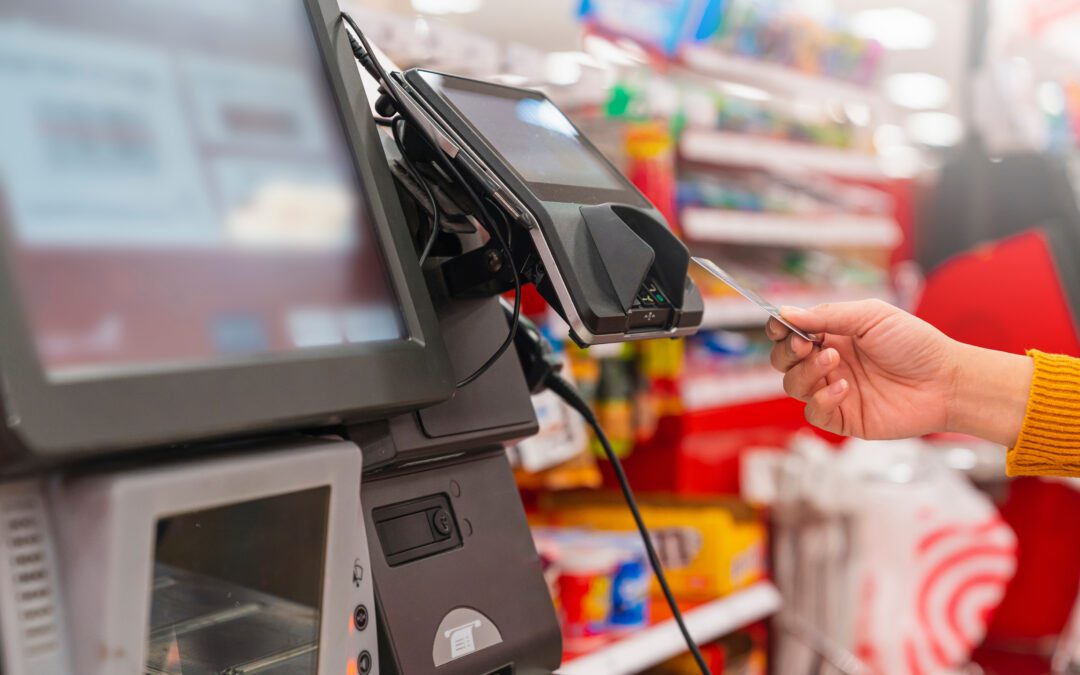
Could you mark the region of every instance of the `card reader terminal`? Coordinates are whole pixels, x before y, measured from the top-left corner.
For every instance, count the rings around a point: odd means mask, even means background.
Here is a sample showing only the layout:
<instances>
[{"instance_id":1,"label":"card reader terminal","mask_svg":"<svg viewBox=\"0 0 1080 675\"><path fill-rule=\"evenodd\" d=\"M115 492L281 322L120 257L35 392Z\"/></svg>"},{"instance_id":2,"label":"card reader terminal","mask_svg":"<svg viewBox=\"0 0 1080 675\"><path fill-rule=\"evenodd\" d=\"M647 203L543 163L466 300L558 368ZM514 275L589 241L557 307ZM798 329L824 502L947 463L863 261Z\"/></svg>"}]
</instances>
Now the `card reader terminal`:
<instances>
[{"instance_id":1,"label":"card reader terminal","mask_svg":"<svg viewBox=\"0 0 1080 675\"><path fill-rule=\"evenodd\" d=\"M571 335L582 345L692 334L698 329L704 312L701 296L687 274L690 253L671 231L660 212L590 143L548 97L538 92L417 69L389 77L409 116L418 118L417 129L434 136L430 144L470 180L509 222L526 228L528 237L517 237L512 254L515 263L571 328Z\"/></svg>"}]
</instances>

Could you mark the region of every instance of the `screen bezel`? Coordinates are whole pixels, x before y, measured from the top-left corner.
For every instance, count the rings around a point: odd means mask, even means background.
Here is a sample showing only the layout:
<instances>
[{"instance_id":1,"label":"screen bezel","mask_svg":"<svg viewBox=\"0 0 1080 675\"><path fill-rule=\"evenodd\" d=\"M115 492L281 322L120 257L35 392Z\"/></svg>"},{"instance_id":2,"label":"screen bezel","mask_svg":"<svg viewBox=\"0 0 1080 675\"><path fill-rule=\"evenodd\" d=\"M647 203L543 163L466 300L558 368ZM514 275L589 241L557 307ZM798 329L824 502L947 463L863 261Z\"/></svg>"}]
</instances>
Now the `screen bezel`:
<instances>
[{"instance_id":1,"label":"screen bezel","mask_svg":"<svg viewBox=\"0 0 1080 675\"><path fill-rule=\"evenodd\" d=\"M604 188L532 181L525 178L520 172L467 117L456 105L451 98L430 83L424 75L433 75L453 84L452 88L467 92L514 100L526 99L549 102L549 98L539 91L486 82L425 69L412 69L405 74L411 85L415 86L419 83L438 97L445 107L450 109L457 118L456 122L467 125L474 135L482 139L487 149L501 160L502 164L510 170L519 181L530 189L540 201L594 205L608 203L623 203L645 207L652 207L641 194L574 124L568 119L577 134L576 139L586 152L605 169L609 177L622 184L623 188Z\"/></svg>"},{"instance_id":2,"label":"screen bezel","mask_svg":"<svg viewBox=\"0 0 1080 675\"><path fill-rule=\"evenodd\" d=\"M402 339L327 348L308 348L285 353L252 355L153 372L118 372L107 379L51 381L40 360L17 293L15 275L5 255L0 258L0 375L4 380L1 405L9 442L0 441L0 465L84 457L113 451L361 421L447 400L453 393L453 374L431 299L417 262L405 218L335 0L296 0L303 3L341 121L360 185L371 210L373 232L402 318ZM0 219L7 212L0 193Z\"/></svg>"}]
</instances>

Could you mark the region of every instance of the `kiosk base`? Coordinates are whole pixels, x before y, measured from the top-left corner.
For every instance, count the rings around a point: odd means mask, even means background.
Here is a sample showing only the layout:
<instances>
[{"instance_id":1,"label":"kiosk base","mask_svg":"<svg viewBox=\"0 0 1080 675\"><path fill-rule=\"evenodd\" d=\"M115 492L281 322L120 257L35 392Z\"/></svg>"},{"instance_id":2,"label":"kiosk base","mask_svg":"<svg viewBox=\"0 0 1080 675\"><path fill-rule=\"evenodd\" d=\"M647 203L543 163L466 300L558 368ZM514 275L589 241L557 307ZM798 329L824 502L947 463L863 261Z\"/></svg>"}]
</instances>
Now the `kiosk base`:
<instances>
[{"instance_id":1,"label":"kiosk base","mask_svg":"<svg viewBox=\"0 0 1080 675\"><path fill-rule=\"evenodd\" d=\"M497 446L491 450L390 475L364 478L364 508L376 594L382 675L489 675L549 675L561 662L560 631L505 452Z\"/></svg>"}]
</instances>

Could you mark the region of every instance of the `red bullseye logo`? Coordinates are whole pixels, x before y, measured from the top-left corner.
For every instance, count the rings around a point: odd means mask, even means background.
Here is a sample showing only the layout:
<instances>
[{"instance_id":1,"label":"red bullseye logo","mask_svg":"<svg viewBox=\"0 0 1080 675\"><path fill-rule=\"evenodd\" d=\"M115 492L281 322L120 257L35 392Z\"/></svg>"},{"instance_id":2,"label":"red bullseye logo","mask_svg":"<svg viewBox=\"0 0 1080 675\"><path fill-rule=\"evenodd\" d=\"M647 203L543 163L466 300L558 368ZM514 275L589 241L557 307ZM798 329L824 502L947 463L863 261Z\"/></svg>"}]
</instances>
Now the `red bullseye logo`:
<instances>
[{"instance_id":1,"label":"red bullseye logo","mask_svg":"<svg viewBox=\"0 0 1080 675\"><path fill-rule=\"evenodd\" d=\"M948 526L929 531L918 542L915 561L918 575L915 600L916 629L904 642L904 654L908 671L913 675L929 675L948 669L965 660L983 635L991 614L1001 601L1016 566L1015 540L1010 529L999 517L976 526Z\"/></svg>"}]
</instances>

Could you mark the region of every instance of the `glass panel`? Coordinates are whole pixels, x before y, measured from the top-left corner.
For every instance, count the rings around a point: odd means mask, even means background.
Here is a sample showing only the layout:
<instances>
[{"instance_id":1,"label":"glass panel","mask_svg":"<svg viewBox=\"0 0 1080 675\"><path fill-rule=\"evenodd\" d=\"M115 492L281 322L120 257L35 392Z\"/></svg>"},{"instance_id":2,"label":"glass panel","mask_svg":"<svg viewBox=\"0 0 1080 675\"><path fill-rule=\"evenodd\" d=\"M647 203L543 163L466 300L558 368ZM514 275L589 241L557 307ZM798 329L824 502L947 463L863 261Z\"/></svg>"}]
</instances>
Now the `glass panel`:
<instances>
[{"instance_id":1,"label":"glass panel","mask_svg":"<svg viewBox=\"0 0 1080 675\"><path fill-rule=\"evenodd\" d=\"M230 674L314 675L317 670L319 633L330 487L325 487L160 519L156 539L148 653L145 671L146 675L215 675Z\"/></svg>"}]
</instances>

